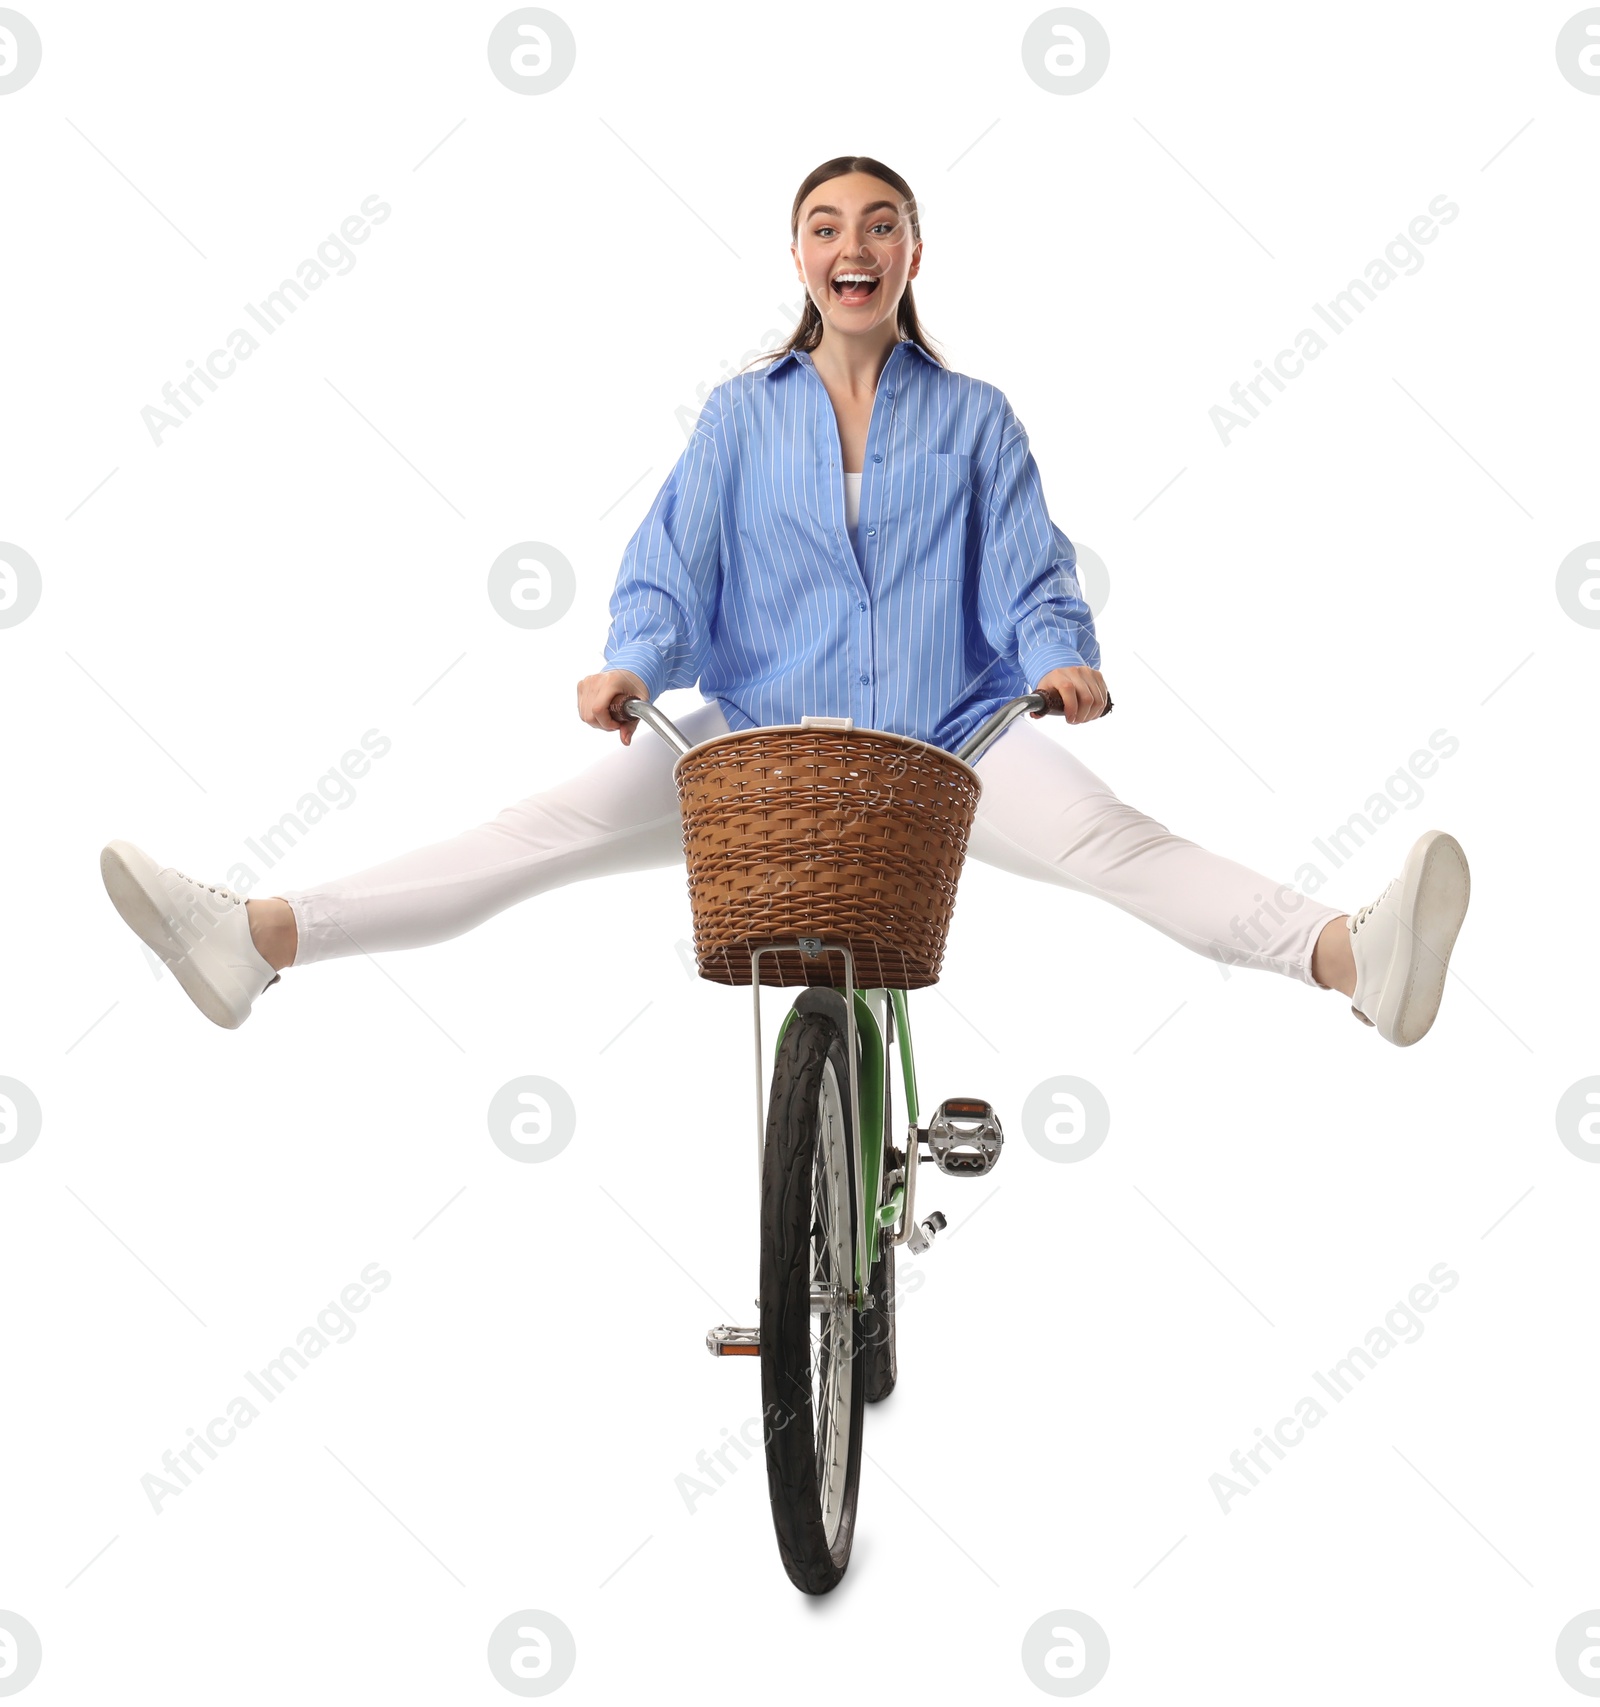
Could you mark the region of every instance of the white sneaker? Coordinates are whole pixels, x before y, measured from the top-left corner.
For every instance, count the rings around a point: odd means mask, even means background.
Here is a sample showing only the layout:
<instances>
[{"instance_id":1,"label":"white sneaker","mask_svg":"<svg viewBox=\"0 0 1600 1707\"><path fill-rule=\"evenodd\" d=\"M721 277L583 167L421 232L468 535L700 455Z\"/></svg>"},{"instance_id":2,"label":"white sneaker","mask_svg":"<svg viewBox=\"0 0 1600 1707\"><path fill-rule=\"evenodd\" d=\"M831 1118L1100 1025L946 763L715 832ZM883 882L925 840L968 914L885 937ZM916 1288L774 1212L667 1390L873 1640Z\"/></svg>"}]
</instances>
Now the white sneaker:
<instances>
[{"instance_id":1,"label":"white sneaker","mask_svg":"<svg viewBox=\"0 0 1600 1707\"><path fill-rule=\"evenodd\" d=\"M1468 906L1470 884L1467 860L1458 842L1445 832L1429 831L1411 848L1401 874L1390 882L1376 900L1350 917L1349 926L1356 976L1351 1012L1391 1042L1406 1047L1421 1039L1432 1026L1439 1007L1451 952Z\"/></svg>"},{"instance_id":2,"label":"white sneaker","mask_svg":"<svg viewBox=\"0 0 1600 1707\"><path fill-rule=\"evenodd\" d=\"M120 916L170 969L180 985L210 1021L234 1030L249 1016L254 999L281 976L253 945L244 898L224 887L202 884L171 867L161 868L143 851L127 841L113 840L101 851L101 873L108 893Z\"/></svg>"}]
</instances>

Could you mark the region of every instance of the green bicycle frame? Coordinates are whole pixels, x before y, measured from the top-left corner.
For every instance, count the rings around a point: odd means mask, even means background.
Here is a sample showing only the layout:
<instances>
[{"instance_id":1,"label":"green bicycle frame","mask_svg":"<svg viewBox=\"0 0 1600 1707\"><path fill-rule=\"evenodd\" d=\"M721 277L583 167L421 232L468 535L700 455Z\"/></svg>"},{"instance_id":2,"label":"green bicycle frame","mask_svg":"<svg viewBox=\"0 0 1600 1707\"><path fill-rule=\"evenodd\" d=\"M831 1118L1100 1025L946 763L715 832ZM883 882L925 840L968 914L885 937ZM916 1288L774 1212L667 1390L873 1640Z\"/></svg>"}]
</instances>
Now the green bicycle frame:
<instances>
[{"instance_id":1,"label":"green bicycle frame","mask_svg":"<svg viewBox=\"0 0 1600 1707\"><path fill-rule=\"evenodd\" d=\"M861 1131L858 1149L860 1186L866 1203L877 1206L866 1218L866 1252L857 1252L856 1292L864 1297L870 1272L877 1259L880 1233L893 1228L903 1215L905 1192L904 1180L881 1205L885 1149L893 1142L886 1118L885 1086L888 1069L883 1032L870 996L885 998L892 1009L908 1123L914 1128L920 1119L906 993L900 990L857 989L855 993L856 1027L861 1049L859 1088ZM797 1009L789 1008L779 1026L773 1054L774 1068L789 1024ZM842 999L845 989L835 986Z\"/></svg>"}]
</instances>

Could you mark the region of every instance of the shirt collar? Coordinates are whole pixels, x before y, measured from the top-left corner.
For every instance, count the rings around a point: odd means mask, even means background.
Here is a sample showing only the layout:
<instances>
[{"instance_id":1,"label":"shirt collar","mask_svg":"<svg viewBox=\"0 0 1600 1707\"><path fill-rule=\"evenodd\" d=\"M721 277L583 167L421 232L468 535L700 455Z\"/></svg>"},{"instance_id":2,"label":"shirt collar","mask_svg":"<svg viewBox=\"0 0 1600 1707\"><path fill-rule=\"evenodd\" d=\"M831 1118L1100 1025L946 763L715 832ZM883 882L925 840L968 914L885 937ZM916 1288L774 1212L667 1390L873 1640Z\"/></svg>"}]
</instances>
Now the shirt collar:
<instances>
[{"instance_id":1,"label":"shirt collar","mask_svg":"<svg viewBox=\"0 0 1600 1707\"><path fill-rule=\"evenodd\" d=\"M770 378L791 362L814 365L810 351L788 350L765 370L764 377ZM941 365L915 340L901 338L890 351L889 361L893 361L899 350L910 350L921 360L935 367Z\"/></svg>"}]
</instances>

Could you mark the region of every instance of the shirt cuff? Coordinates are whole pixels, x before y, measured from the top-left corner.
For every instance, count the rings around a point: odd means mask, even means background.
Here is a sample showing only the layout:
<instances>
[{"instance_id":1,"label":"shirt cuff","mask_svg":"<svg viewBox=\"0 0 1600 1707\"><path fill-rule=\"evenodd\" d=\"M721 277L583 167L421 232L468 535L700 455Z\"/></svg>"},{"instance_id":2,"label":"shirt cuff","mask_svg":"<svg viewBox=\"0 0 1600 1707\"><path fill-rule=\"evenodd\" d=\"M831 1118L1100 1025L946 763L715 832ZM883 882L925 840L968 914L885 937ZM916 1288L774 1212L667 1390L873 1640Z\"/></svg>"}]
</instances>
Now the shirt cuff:
<instances>
[{"instance_id":1,"label":"shirt cuff","mask_svg":"<svg viewBox=\"0 0 1600 1707\"><path fill-rule=\"evenodd\" d=\"M647 686L647 698L653 702L659 695L661 682L667 677L666 661L657 647L646 640L634 640L622 644L604 659L607 670L628 670L638 676Z\"/></svg>"},{"instance_id":2,"label":"shirt cuff","mask_svg":"<svg viewBox=\"0 0 1600 1707\"><path fill-rule=\"evenodd\" d=\"M1055 669L1087 666L1085 658L1066 642L1051 642L1033 649L1020 664L1028 685L1028 691L1035 691L1042 678Z\"/></svg>"}]
</instances>

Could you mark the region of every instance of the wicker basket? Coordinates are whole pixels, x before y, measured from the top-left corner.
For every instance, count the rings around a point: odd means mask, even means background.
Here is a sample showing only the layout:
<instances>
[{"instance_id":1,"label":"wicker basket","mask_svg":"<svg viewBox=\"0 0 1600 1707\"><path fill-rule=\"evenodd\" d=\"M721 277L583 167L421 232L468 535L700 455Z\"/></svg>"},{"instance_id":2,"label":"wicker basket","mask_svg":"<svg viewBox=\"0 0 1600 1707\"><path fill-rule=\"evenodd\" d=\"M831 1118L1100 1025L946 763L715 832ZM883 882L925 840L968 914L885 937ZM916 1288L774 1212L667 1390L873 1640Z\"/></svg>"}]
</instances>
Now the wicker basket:
<instances>
[{"instance_id":1,"label":"wicker basket","mask_svg":"<svg viewBox=\"0 0 1600 1707\"><path fill-rule=\"evenodd\" d=\"M915 738L878 731L777 725L714 737L678 759L675 766L699 975L725 985L750 983L750 944L811 936L850 944L857 987L911 990L936 983L981 785L974 770L948 753ZM843 985L845 966L837 953L808 958L797 948L761 955L763 985Z\"/></svg>"}]
</instances>

